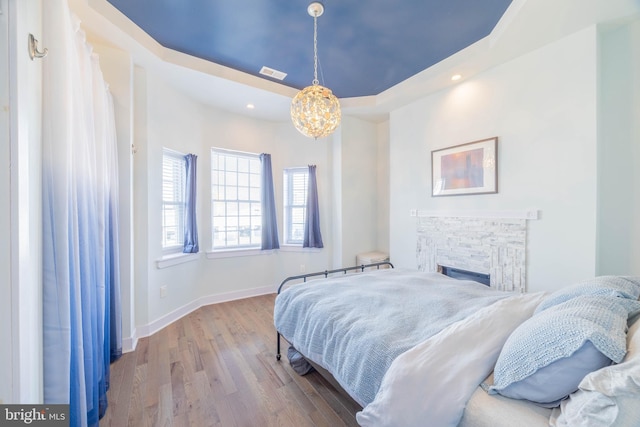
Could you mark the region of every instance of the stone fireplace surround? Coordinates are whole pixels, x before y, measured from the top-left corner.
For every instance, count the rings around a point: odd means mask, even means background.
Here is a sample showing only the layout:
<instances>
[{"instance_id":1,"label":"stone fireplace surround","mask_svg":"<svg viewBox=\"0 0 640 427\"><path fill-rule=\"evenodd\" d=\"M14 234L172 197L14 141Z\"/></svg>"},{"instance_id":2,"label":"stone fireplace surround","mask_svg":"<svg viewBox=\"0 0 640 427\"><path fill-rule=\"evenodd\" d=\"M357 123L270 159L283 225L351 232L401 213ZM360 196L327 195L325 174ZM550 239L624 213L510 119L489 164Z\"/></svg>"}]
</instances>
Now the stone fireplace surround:
<instances>
[{"instance_id":1,"label":"stone fireplace surround","mask_svg":"<svg viewBox=\"0 0 640 427\"><path fill-rule=\"evenodd\" d=\"M490 275L490 286L495 289L524 293L526 289L526 259L527 219L537 219L537 210L505 215L498 213L477 214L469 217L454 213L449 214L421 212L414 212L417 217L417 243L416 254L419 271L437 272L441 265Z\"/></svg>"}]
</instances>

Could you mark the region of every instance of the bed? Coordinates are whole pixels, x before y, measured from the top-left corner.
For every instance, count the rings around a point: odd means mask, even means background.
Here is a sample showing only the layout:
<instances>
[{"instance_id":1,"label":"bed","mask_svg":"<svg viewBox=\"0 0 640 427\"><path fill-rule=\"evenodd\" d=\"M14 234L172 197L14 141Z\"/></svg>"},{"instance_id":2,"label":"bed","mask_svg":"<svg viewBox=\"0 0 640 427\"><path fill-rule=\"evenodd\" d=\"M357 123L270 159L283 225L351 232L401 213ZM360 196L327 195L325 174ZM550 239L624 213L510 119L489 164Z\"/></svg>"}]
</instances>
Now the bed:
<instances>
[{"instance_id":1,"label":"bed","mask_svg":"<svg viewBox=\"0 0 640 427\"><path fill-rule=\"evenodd\" d=\"M423 426L427 418L431 426L494 427L517 425L521 427L555 426L640 426L640 406L632 402L640 397L640 334L636 320L640 311L640 277L604 276L573 285L553 293L514 294L495 290L473 281L454 279L440 274L393 268L368 271L362 265L355 274L349 268L293 277L305 281L291 285L289 278L281 285L274 309L274 323L278 333L277 356L280 360L280 335L306 359L330 374L333 380L363 408L356 416L361 426ZM325 276L320 280L305 280L314 276Z\"/></svg>"}]
</instances>

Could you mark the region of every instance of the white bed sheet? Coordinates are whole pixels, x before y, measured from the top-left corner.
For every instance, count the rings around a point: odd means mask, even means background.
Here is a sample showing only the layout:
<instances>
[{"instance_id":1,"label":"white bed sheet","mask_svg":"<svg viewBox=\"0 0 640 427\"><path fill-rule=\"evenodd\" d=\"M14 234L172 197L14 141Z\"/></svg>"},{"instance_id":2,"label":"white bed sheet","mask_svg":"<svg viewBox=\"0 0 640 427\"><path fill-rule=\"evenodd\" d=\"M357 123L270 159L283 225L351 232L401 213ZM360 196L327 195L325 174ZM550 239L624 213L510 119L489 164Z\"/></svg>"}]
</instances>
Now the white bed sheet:
<instances>
[{"instance_id":1,"label":"white bed sheet","mask_svg":"<svg viewBox=\"0 0 640 427\"><path fill-rule=\"evenodd\" d=\"M489 375L507 338L516 327L530 317L544 296L542 293L513 296L499 301L450 326L397 357L385 374L375 399L355 416L362 427L423 427L428 419L430 425L441 427L454 427L458 425L463 415L468 400L476 390L478 384ZM523 427L516 423L510 426Z\"/></svg>"},{"instance_id":2,"label":"white bed sheet","mask_svg":"<svg viewBox=\"0 0 640 427\"><path fill-rule=\"evenodd\" d=\"M500 395L489 395L480 387L478 387L468 402L462 418L458 427L548 427L551 413L551 409L544 408L525 401L507 398ZM493 384L492 374L486 381Z\"/></svg>"}]
</instances>

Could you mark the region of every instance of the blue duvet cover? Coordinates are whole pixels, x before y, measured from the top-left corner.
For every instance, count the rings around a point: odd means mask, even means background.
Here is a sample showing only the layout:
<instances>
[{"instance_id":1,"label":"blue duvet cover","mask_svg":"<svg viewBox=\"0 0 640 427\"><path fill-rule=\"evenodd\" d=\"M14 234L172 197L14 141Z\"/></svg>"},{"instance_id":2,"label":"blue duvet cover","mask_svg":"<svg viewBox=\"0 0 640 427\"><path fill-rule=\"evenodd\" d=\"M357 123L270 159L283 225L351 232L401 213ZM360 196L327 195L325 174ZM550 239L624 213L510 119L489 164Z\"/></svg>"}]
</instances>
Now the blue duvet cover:
<instances>
[{"instance_id":1,"label":"blue duvet cover","mask_svg":"<svg viewBox=\"0 0 640 427\"><path fill-rule=\"evenodd\" d=\"M363 407L373 401L385 373L395 358L448 326L473 314L482 308L513 295L513 293L497 291L476 282L453 279L437 273L429 273L400 269L389 269L341 276L293 285L281 293L276 299L274 313L275 326L285 339L308 358L329 371L346 391Z\"/></svg>"}]
</instances>

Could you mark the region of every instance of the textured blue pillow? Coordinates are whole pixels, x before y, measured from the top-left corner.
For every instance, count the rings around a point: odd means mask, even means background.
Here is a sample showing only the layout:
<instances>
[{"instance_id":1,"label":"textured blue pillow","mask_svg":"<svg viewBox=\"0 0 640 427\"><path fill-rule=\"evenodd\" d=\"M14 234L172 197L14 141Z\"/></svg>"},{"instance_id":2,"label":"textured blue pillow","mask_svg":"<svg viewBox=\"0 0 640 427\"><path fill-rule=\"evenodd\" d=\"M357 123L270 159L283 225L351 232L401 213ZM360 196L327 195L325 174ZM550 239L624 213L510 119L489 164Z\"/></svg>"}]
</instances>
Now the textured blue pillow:
<instances>
[{"instance_id":1,"label":"textured blue pillow","mask_svg":"<svg viewBox=\"0 0 640 427\"><path fill-rule=\"evenodd\" d=\"M574 352L571 356L559 359L537 370L534 374L516 382L510 384L502 389L497 393L516 399L525 399L535 402L541 406L552 408L558 406L567 395L578 389L578 385L588 373L598 370L611 364L611 360L597 349L591 342L587 341L583 346Z\"/></svg>"},{"instance_id":2,"label":"textured blue pillow","mask_svg":"<svg viewBox=\"0 0 640 427\"><path fill-rule=\"evenodd\" d=\"M490 395L498 393L508 397L528 400L547 406L557 405L559 401L575 391L582 378L588 373L608 365L613 361L617 363L622 360L626 352L626 333L629 314L640 310L640 302L614 296L578 296L551 307L533 316L518 327L506 341L498 359L494 371L494 385L489 388ZM554 381L550 383L544 382L554 376Z\"/></svg>"},{"instance_id":3,"label":"textured blue pillow","mask_svg":"<svg viewBox=\"0 0 640 427\"><path fill-rule=\"evenodd\" d=\"M538 313L548 308L562 303L578 296L585 296L590 295L594 296L601 295L607 295L614 296L636 300L640 297L640 277L626 276L600 276L593 279L587 280L554 292L546 298L536 309L534 313Z\"/></svg>"}]
</instances>

